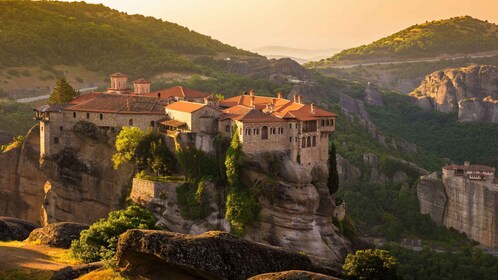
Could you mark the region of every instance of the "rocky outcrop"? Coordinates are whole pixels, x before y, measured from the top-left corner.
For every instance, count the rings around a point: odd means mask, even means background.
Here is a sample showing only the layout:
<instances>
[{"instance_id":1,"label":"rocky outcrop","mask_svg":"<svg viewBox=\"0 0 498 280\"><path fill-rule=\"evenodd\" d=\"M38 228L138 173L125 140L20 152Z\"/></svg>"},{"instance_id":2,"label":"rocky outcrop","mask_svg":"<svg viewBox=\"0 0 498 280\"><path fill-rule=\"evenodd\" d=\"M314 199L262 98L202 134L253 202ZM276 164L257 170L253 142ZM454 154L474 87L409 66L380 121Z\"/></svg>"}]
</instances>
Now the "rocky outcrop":
<instances>
[{"instance_id":1,"label":"rocky outcrop","mask_svg":"<svg viewBox=\"0 0 498 280\"><path fill-rule=\"evenodd\" d=\"M357 180L361 177L362 173L360 169L352 164L347 160L344 158L339 154L336 155L337 168L339 179L339 185L341 185L347 181L353 181Z\"/></svg>"},{"instance_id":2,"label":"rocky outcrop","mask_svg":"<svg viewBox=\"0 0 498 280\"><path fill-rule=\"evenodd\" d=\"M47 226L33 230L29 236L28 240L34 242L40 242L40 244L47 245L51 247L62 248L70 248L72 241L79 239L81 231L88 229L89 225L85 224L65 222L57 223L51 224Z\"/></svg>"},{"instance_id":3,"label":"rocky outcrop","mask_svg":"<svg viewBox=\"0 0 498 280\"><path fill-rule=\"evenodd\" d=\"M137 230L130 230L121 235L118 244L117 255L118 265L126 270L126 274L145 276L149 279L157 279L166 275L171 275L172 272L183 279L244 279L264 273L291 270L303 270L319 272L329 274L337 272L326 267L317 266L308 256L280 248L261 244L248 241L227 233L214 231L195 236L163 231Z\"/></svg>"},{"instance_id":4,"label":"rocky outcrop","mask_svg":"<svg viewBox=\"0 0 498 280\"><path fill-rule=\"evenodd\" d=\"M447 197L445 192L445 188L441 180L439 180L436 172L430 175L422 176L419 183L417 187L417 195L419 206L420 212L423 214L429 214L432 220L439 225L443 225L443 221L445 208L447 200Z\"/></svg>"},{"instance_id":5,"label":"rocky outcrop","mask_svg":"<svg viewBox=\"0 0 498 280\"><path fill-rule=\"evenodd\" d=\"M106 217L110 211L121 208L128 193L134 166L126 164L119 169L115 170L110 159L114 153L112 142L113 136L109 134L107 130L99 129L97 139L76 132L69 128L65 131L66 137L70 138L69 146L56 156L40 160L40 140L39 126L35 125L29 132L21 148L16 148L4 153L0 154L0 194L0 215L22 218L40 224L46 224L65 221L80 222L90 224L101 218Z\"/></svg>"},{"instance_id":6,"label":"rocky outcrop","mask_svg":"<svg viewBox=\"0 0 498 280\"><path fill-rule=\"evenodd\" d=\"M413 91L410 95L416 98L416 104L425 109L432 109L447 113L458 112L459 120L466 121L498 122L497 114L498 90L498 67L485 65L475 65L467 67L446 69L434 72L426 76L418 88Z\"/></svg>"},{"instance_id":7,"label":"rocky outcrop","mask_svg":"<svg viewBox=\"0 0 498 280\"><path fill-rule=\"evenodd\" d=\"M42 206L43 198L43 185L47 177L42 171L39 166L39 141L40 137L38 125L35 125L28 133L22 146L0 154L0 166L3 166L0 170L0 215L15 217L28 220L36 223L40 223L40 210Z\"/></svg>"},{"instance_id":8,"label":"rocky outcrop","mask_svg":"<svg viewBox=\"0 0 498 280\"><path fill-rule=\"evenodd\" d=\"M28 221L15 218L7 217L0 217L0 241L7 241L16 240L21 241L26 239L32 231L39 227L35 224Z\"/></svg>"},{"instance_id":9,"label":"rocky outcrop","mask_svg":"<svg viewBox=\"0 0 498 280\"><path fill-rule=\"evenodd\" d=\"M384 102L383 101L381 92L378 87L378 86L372 83L373 82L368 82L367 87L365 90L365 96L364 100L368 105L379 106L384 106Z\"/></svg>"},{"instance_id":10,"label":"rocky outcrop","mask_svg":"<svg viewBox=\"0 0 498 280\"><path fill-rule=\"evenodd\" d=\"M293 60L289 58L273 59L269 60L263 57L249 57L247 58L237 58L227 61L226 68L228 72L234 73L260 79L266 79L280 84L291 83L299 83L314 80L313 74Z\"/></svg>"},{"instance_id":11,"label":"rocky outcrop","mask_svg":"<svg viewBox=\"0 0 498 280\"><path fill-rule=\"evenodd\" d=\"M417 188L417 195L421 212L425 214L429 214L433 220L437 223L464 233L470 238L489 248L498 248L498 185L488 180L473 180L468 178L468 176L447 176L443 175L443 179L439 179L436 173L422 177Z\"/></svg>"},{"instance_id":12,"label":"rocky outcrop","mask_svg":"<svg viewBox=\"0 0 498 280\"><path fill-rule=\"evenodd\" d=\"M338 278L322 274L312 272L296 270L291 271L277 272L261 274L250 278L247 280L338 280Z\"/></svg>"}]
</instances>

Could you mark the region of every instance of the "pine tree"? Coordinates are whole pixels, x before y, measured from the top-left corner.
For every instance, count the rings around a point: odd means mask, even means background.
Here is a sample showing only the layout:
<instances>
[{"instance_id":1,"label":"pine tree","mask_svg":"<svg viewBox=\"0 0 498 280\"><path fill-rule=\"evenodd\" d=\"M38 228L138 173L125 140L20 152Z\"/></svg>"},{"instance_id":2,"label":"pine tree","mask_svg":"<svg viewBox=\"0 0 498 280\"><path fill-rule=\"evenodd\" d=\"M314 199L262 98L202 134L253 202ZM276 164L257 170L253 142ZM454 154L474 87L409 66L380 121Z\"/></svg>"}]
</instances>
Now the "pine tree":
<instances>
[{"instance_id":1,"label":"pine tree","mask_svg":"<svg viewBox=\"0 0 498 280\"><path fill-rule=\"evenodd\" d=\"M57 82L55 87L52 93L49 98L49 104L62 104L67 103L71 101L77 96L79 95L79 92L74 89L65 79L66 78L60 78Z\"/></svg>"},{"instance_id":2,"label":"pine tree","mask_svg":"<svg viewBox=\"0 0 498 280\"><path fill-rule=\"evenodd\" d=\"M329 167L329 176L327 182L328 189L330 194L334 194L338 190L339 184L339 179L337 169L336 153L336 149L334 143L331 143L331 145L329 149L329 161L328 159Z\"/></svg>"}]
</instances>

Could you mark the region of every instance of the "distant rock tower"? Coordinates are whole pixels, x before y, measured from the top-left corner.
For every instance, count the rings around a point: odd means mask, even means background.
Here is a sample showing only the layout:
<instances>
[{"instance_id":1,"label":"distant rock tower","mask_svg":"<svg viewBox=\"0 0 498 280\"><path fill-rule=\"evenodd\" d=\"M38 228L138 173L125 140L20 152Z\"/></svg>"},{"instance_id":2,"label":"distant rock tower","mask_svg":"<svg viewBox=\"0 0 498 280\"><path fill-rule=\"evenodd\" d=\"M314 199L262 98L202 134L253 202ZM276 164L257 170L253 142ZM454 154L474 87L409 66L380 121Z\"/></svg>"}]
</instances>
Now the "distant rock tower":
<instances>
[{"instance_id":1,"label":"distant rock tower","mask_svg":"<svg viewBox=\"0 0 498 280\"><path fill-rule=\"evenodd\" d=\"M134 93L141 95L141 94L145 94L150 93L150 88L151 82L146 80L142 78L138 79L133 82L134 86Z\"/></svg>"},{"instance_id":2,"label":"distant rock tower","mask_svg":"<svg viewBox=\"0 0 498 280\"><path fill-rule=\"evenodd\" d=\"M118 93L122 94L129 93L131 90L127 87L128 77L127 75L118 72L111 75L110 74L111 87L107 89L107 93Z\"/></svg>"}]
</instances>

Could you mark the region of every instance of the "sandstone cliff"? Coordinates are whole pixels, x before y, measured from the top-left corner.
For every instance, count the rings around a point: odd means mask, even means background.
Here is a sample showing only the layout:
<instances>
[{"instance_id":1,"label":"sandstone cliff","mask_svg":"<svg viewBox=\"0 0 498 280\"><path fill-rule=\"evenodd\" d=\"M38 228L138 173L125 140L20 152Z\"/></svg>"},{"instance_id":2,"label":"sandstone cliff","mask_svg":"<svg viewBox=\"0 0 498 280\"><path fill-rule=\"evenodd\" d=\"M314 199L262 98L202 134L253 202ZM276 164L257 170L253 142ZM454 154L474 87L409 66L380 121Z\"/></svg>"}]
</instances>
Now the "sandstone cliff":
<instances>
[{"instance_id":1,"label":"sandstone cliff","mask_svg":"<svg viewBox=\"0 0 498 280\"><path fill-rule=\"evenodd\" d=\"M466 233L468 237L490 248L498 248L498 191L497 187L491 187L489 182L477 180L471 180L463 176L449 176L442 181L435 173L428 176L423 176L417 188L417 196L421 213L429 214L434 221L447 227Z\"/></svg>"},{"instance_id":2,"label":"sandstone cliff","mask_svg":"<svg viewBox=\"0 0 498 280\"><path fill-rule=\"evenodd\" d=\"M332 223L332 217L336 209L335 205L326 185L328 170L325 165L317 164L310 173L303 167L282 154L257 154L246 156L242 165L241 178L244 186L251 188L258 198L262 207L258 222L250 228L244 238L249 240L287 248L328 259L332 263L337 266L343 259L350 249L350 242L339 233L337 228ZM224 219L223 200L223 187L217 186L211 182L206 183L204 187L209 196L211 214L204 219L193 221L187 220L181 215L176 196L176 189L179 183L153 183L135 178L131 196L133 201L143 204L152 209L160 224L169 230L182 233L197 234L212 230L219 230L230 231L230 224Z\"/></svg>"},{"instance_id":3,"label":"sandstone cliff","mask_svg":"<svg viewBox=\"0 0 498 280\"><path fill-rule=\"evenodd\" d=\"M118 170L114 170L110 159L114 150L105 131L99 131L99 139L94 139L69 129L64 134L71 139L71 145L57 156L40 161L39 138L39 126L35 126L30 130L22 147L0 154L0 204L0 214L25 219L40 224L65 221L91 224L100 218L106 217L109 211L121 208L131 185L133 166L126 165Z\"/></svg>"},{"instance_id":4,"label":"sandstone cliff","mask_svg":"<svg viewBox=\"0 0 498 280\"><path fill-rule=\"evenodd\" d=\"M480 65L474 65L468 67L447 69L434 72L426 76L418 88L413 91L410 95L414 97L417 105L426 110L436 110L447 113L458 112L459 120L467 121L498 122L498 67L494 66Z\"/></svg>"}]
</instances>

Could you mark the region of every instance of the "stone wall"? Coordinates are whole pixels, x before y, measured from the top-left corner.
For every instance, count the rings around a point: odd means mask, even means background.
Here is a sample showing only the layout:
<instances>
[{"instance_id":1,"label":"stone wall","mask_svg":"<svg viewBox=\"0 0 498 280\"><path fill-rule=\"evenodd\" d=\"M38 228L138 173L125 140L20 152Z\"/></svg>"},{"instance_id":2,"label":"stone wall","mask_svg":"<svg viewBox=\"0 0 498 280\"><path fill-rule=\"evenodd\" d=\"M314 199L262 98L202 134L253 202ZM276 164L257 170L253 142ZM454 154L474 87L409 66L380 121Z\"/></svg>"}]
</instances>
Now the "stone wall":
<instances>
[{"instance_id":1,"label":"stone wall","mask_svg":"<svg viewBox=\"0 0 498 280\"><path fill-rule=\"evenodd\" d=\"M172 195L173 190L176 197L176 188L182 183L174 182L160 182L134 178L133 181L130 197L133 201L138 202L151 202L155 199L166 199Z\"/></svg>"},{"instance_id":2,"label":"stone wall","mask_svg":"<svg viewBox=\"0 0 498 280\"><path fill-rule=\"evenodd\" d=\"M148 128L152 126L154 121L164 118L165 114L127 114L84 112L68 111L64 111L63 114L64 122L63 124L64 128L72 129L75 124L80 121L86 121L94 123L98 126L115 127L119 129L124 126L133 126L137 127L146 132ZM130 119L132 124L130 125Z\"/></svg>"}]
</instances>

